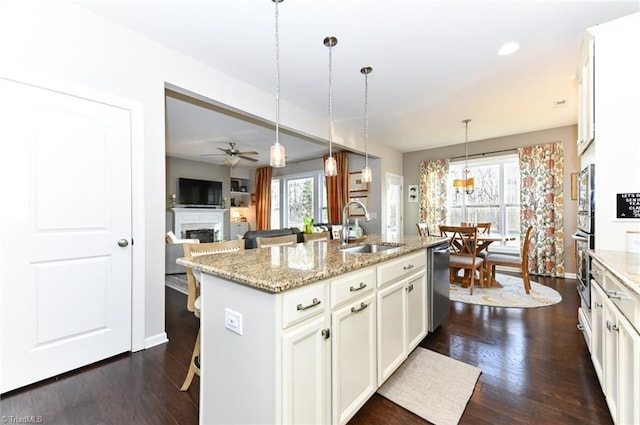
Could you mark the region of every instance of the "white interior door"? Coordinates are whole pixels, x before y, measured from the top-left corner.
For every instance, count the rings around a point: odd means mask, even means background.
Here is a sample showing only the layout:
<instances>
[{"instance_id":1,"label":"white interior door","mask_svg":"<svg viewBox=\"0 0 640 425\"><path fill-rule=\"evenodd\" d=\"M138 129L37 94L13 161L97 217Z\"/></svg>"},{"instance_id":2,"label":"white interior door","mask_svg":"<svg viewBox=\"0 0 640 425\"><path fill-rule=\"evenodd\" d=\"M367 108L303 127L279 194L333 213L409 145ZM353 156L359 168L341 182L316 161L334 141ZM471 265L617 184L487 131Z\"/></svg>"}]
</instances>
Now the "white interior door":
<instances>
[{"instance_id":1,"label":"white interior door","mask_svg":"<svg viewBox=\"0 0 640 425\"><path fill-rule=\"evenodd\" d=\"M131 124L130 111L103 103L55 91L0 79L0 139L2 143L0 165L3 174L2 245L0 264L2 299L0 391L5 392L94 362L131 349Z\"/></svg>"},{"instance_id":2,"label":"white interior door","mask_svg":"<svg viewBox=\"0 0 640 425\"><path fill-rule=\"evenodd\" d=\"M385 213L383 225L383 228L386 232L386 238L389 240L398 240L402 234L402 192L403 178L402 176L389 173L385 173Z\"/></svg>"}]
</instances>

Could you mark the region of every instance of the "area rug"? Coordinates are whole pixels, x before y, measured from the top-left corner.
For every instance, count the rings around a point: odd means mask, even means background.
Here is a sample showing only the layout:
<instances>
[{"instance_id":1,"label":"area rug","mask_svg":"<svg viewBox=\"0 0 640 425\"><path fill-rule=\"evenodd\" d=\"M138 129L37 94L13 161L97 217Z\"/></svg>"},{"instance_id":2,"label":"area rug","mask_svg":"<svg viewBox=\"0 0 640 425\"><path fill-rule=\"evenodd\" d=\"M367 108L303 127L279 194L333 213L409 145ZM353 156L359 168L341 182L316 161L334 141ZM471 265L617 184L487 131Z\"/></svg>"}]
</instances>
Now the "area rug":
<instances>
[{"instance_id":1,"label":"area rug","mask_svg":"<svg viewBox=\"0 0 640 425\"><path fill-rule=\"evenodd\" d=\"M429 350L418 347L378 390L379 394L409 411L436 425L453 425L458 424L472 394L481 371L480 369Z\"/></svg>"},{"instance_id":2,"label":"area rug","mask_svg":"<svg viewBox=\"0 0 640 425\"><path fill-rule=\"evenodd\" d=\"M503 285L503 288L484 288L474 285L474 294L469 296L469 288L463 288L458 284L450 284L450 300L474 304L501 307L528 308L534 308L548 306L559 303L562 299L561 295L554 289L530 280L531 290L529 296L525 292L522 278L518 277L501 274L496 274L496 280Z\"/></svg>"},{"instance_id":3,"label":"area rug","mask_svg":"<svg viewBox=\"0 0 640 425\"><path fill-rule=\"evenodd\" d=\"M187 295L187 283L186 272L181 274L165 274L165 284L166 286Z\"/></svg>"}]
</instances>

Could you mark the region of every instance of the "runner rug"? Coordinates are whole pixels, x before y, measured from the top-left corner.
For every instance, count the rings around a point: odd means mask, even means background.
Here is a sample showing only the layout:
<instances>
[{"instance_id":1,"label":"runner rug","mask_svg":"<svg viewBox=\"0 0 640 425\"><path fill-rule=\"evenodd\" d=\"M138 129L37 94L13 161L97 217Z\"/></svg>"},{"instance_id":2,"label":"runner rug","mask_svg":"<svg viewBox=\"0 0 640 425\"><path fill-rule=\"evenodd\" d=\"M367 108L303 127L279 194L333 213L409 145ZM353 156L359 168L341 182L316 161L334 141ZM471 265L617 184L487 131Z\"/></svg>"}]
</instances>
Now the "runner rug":
<instances>
[{"instance_id":1,"label":"runner rug","mask_svg":"<svg viewBox=\"0 0 640 425\"><path fill-rule=\"evenodd\" d=\"M481 370L478 368L429 350L418 347L378 390L379 394L411 412L436 425L453 425L458 424L473 392Z\"/></svg>"},{"instance_id":2,"label":"runner rug","mask_svg":"<svg viewBox=\"0 0 640 425\"><path fill-rule=\"evenodd\" d=\"M165 285L171 288L184 294L188 293L187 287L187 283L186 273L180 274L165 274Z\"/></svg>"}]
</instances>

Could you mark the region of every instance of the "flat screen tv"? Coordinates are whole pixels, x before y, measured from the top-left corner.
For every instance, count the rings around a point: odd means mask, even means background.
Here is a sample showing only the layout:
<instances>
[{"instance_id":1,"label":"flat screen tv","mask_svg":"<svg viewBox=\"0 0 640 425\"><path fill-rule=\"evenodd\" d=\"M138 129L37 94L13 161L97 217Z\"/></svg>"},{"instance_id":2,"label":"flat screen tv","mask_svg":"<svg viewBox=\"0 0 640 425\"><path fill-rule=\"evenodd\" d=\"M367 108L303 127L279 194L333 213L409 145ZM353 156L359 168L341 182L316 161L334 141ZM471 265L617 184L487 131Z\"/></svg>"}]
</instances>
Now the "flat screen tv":
<instances>
[{"instance_id":1,"label":"flat screen tv","mask_svg":"<svg viewBox=\"0 0 640 425\"><path fill-rule=\"evenodd\" d=\"M179 204L188 206L209 207L221 207L223 202L223 195L222 182L216 181L201 180L185 178L179 178L178 187L178 200Z\"/></svg>"}]
</instances>

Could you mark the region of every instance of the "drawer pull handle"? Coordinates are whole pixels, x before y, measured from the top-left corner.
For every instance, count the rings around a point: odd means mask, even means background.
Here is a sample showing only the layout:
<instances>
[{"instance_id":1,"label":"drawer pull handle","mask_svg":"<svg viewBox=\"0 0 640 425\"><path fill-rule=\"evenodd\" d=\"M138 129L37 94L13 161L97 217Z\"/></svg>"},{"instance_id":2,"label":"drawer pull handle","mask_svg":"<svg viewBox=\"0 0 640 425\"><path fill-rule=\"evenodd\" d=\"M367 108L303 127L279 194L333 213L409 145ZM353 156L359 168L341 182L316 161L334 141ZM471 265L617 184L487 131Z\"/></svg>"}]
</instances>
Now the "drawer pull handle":
<instances>
[{"instance_id":1,"label":"drawer pull handle","mask_svg":"<svg viewBox=\"0 0 640 425\"><path fill-rule=\"evenodd\" d=\"M350 286L350 291L353 292L361 290L367 287L367 286L364 282L360 282L359 286L357 287Z\"/></svg>"},{"instance_id":2,"label":"drawer pull handle","mask_svg":"<svg viewBox=\"0 0 640 425\"><path fill-rule=\"evenodd\" d=\"M322 336L325 340L330 338L330 329L328 328L321 330L321 334Z\"/></svg>"},{"instance_id":3,"label":"drawer pull handle","mask_svg":"<svg viewBox=\"0 0 640 425\"><path fill-rule=\"evenodd\" d=\"M608 320L606 326L609 331L619 331L618 325Z\"/></svg>"},{"instance_id":4,"label":"drawer pull handle","mask_svg":"<svg viewBox=\"0 0 640 425\"><path fill-rule=\"evenodd\" d=\"M297 310L299 311L303 311L314 307L322 303L321 302L321 301L316 298L315 297L312 301L312 303L306 306L301 305L303 304L298 304L297 306Z\"/></svg>"},{"instance_id":5,"label":"drawer pull handle","mask_svg":"<svg viewBox=\"0 0 640 425\"><path fill-rule=\"evenodd\" d=\"M621 300L621 295L619 294L615 291L606 291L608 297L612 299L616 299Z\"/></svg>"},{"instance_id":6,"label":"drawer pull handle","mask_svg":"<svg viewBox=\"0 0 640 425\"><path fill-rule=\"evenodd\" d=\"M591 270L591 274L594 275L601 275L604 273L600 270Z\"/></svg>"},{"instance_id":7,"label":"drawer pull handle","mask_svg":"<svg viewBox=\"0 0 640 425\"><path fill-rule=\"evenodd\" d=\"M596 301L594 301L594 306L597 308L602 308L603 306L603 304Z\"/></svg>"},{"instance_id":8,"label":"drawer pull handle","mask_svg":"<svg viewBox=\"0 0 640 425\"><path fill-rule=\"evenodd\" d=\"M413 291L414 287L414 285L413 284L409 284L406 288L407 291L409 292Z\"/></svg>"},{"instance_id":9,"label":"drawer pull handle","mask_svg":"<svg viewBox=\"0 0 640 425\"><path fill-rule=\"evenodd\" d=\"M577 327L578 330L582 331L586 330L585 329L584 325L580 324L578 324Z\"/></svg>"},{"instance_id":10,"label":"drawer pull handle","mask_svg":"<svg viewBox=\"0 0 640 425\"><path fill-rule=\"evenodd\" d=\"M409 264L409 265L403 267L404 270L409 270L415 267L414 266L413 264Z\"/></svg>"},{"instance_id":11,"label":"drawer pull handle","mask_svg":"<svg viewBox=\"0 0 640 425\"><path fill-rule=\"evenodd\" d=\"M360 306L358 307L352 307L351 310L352 313L357 313L367 308L368 306L368 304L361 302Z\"/></svg>"}]
</instances>

